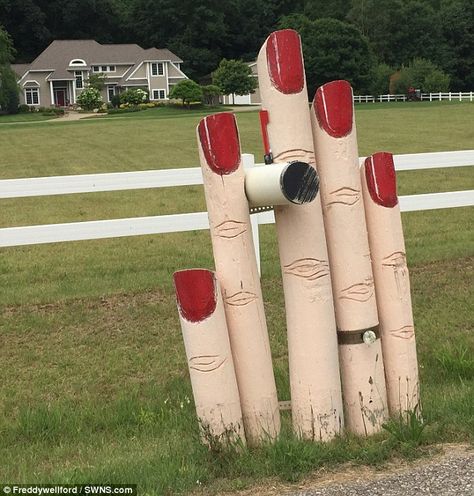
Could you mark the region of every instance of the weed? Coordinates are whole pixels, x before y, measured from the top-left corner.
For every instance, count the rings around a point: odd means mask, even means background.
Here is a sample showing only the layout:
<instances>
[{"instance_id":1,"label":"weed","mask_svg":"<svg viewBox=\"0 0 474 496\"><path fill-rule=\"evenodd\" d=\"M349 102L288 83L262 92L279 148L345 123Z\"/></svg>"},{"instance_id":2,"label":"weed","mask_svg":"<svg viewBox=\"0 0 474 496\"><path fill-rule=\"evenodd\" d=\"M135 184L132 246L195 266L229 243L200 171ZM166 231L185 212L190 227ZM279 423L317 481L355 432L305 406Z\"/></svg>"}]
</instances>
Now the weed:
<instances>
[{"instance_id":1,"label":"weed","mask_svg":"<svg viewBox=\"0 0 474 496\"><path fill-rule=\"evenodd\" d=\"M420 445L422 441L422 435L425 428L426 424L421 415L419 405L418 403L414 408L415 409L399 413L398 417L394 417L384 424L383 427L398 443L407 444L415 447Z\"/></svg>"},{"instance_id":2,"label":"weed","mask_svg":"<svg viewBox=\"0 0 474 496\"><path fill-rule=\"evenodd\" d=\"M445 373L449 376L461 379L470 379L474 378L474 358L471 351L463 344L456 345L451 345L446 347L441 350L436 358L441 365Z\"/></svg>"}]
</instances>

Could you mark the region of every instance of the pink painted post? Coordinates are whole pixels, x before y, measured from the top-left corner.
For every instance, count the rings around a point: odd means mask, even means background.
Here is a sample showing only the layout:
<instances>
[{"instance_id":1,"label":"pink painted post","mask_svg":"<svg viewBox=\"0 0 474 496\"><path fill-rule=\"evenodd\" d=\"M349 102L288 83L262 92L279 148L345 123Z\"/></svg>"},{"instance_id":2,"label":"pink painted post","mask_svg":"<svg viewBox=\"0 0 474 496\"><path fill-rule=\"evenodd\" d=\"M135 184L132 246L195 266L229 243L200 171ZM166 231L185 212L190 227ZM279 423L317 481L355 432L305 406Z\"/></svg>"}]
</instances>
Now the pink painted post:
<instances>
[{"instance_id":1,"label":"pink painted post","mask_svg":"<svg viewBox=\"0 0 474 496\"><path fill-rule=\"evenodd\" d=\"M361 170L361 177L375 284L387 388L389 409L391 415L399 415L419 407L419 388L417 359L409 280L401 218L396 189L396 177L392 153L379 152L367 158Z\"/></svg>"},{"instance_id":2,"label":"pink painted post","mask_svg":"<svg viewBox=\"0 0 474 496\"><path fill-rule=\"evenodd\" d=\"M223 443L239 441L245 443L245 439L239 395L220 289L213 272L202 269L192 269L175 272L174 279L178 309L197 414L200 424L201 436L204 442L209 443L211 436Z\"/></svg>"},{"instance_id":3,"label":"pink painted post","mask_svg":"<svg viewBox=\"0 0 474 496\"><path fill-rule=\"evenodd\" d=\"M340 432L343 425L342 401L337 346L337 339L328 259L320 199L318 195L313 202L306 205L274 206L286 308L293 427L297 434L308 439L327 441ZM291 161L306 162L313 168L315 163L301 45L298 33L292 30L283 30L272 33L262 46L257 60L260 93L264 110L262 114L262 126L265 148L265 161L279 163Z\"/></svg>"},{"instance_id":4,"label":"pink painted post","mask_svg":"<svg viewBox=\"0 0 474 496\"><path fill-rule=\"evenodd\" d=\"M216 270L223 293L224 306L240 395L245 431L249 444L256 444L276 438L280 430L279 408L273 371L272 362L260 283L252 237L248 202L245 195L244 172L241 162L240 143L234 114L220 113L202 119L197 128L197 135L211 235Z\"/></svg>"},{"instance_id":5,"label":"pink painted post","mask_svg":"<svg viewBox=\"0 0 474 496\"><path fill-rule=\"evenodd\" d=\"M321 196L331 272L338 332L345 419L348 429L353 432L367 435L379 431L387 416L387 403L381 345L378 333L378 320L373 279L359 172L357 140L354 116L352 88L347 81L333 81L318 88L313 103L311 116L317 167L320 177Z\"/></svg>"}]
</instances>

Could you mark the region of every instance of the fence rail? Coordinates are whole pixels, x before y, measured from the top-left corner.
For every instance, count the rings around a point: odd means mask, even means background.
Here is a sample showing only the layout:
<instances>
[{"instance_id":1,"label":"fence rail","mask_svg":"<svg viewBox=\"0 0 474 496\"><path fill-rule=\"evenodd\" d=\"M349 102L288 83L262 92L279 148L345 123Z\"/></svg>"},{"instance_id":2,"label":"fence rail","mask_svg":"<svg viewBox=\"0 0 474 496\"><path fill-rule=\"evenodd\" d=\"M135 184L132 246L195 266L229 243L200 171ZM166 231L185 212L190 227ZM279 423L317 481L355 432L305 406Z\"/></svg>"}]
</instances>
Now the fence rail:
<instances>
[{"instance_id":1,"label":"fence rail","mask_svg":"<svg viewBox=\"0 0 474 496\"><path fill-rule=\"evenodd\" d=\"M178 232L207 229L209 226L206 212L191 213L69 223L0 228L0 247L22 246L56 242L101 239L117 237ZM34 178L0 180L0 199L124 190L196 185L202 184L201 168L169 169L167 170ZM474 149L463 151L397 155L393 157L397 171L466 166L474 165ZM474 190L404 196L400 197L401 210L405 212L410 211L468 206L474 206ZM265 212L252 215L255 242L258 247L258 224L274 223L273 212ZM253 155L243 153L244 167L255 167Z\"/></svg>"},{"instance_id":2,"label":"fence rail","mask_svg":"<svg viewBox=\"0 0 474 496\"><path fill-rule=\"evenodd\" d=\"M445 100L452 101L474 101L474 92L439 92L437 93L422 93L420 97L422 101L441 101ZM385 95L380 95L376 96L372 95L354 95L353 99L355 103L369 103L382 102L403 101L407 101L407 96L403 94L387 94Z\"/></svg>"}]
</instances>

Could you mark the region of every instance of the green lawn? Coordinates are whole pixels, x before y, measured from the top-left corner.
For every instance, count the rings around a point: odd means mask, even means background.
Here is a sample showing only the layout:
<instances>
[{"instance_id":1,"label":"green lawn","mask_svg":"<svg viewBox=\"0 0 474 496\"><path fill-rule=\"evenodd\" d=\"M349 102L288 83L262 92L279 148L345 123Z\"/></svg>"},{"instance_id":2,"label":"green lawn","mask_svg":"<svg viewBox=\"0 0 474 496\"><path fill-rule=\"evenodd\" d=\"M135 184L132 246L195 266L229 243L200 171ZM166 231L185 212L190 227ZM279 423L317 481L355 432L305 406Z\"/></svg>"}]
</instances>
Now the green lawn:
<instances>
[{"instance_id":1,"label":"green lawn","mask_svg":"<svg viewBox=\"0 0 474 496\"><path fill-rule=\"evenodd\" d=\"M0 322L2 378L0 385L0 481L74 483L90 481L138 483L140 492L160 495L195 490L206 494L245 487L275 477L293 481L319 467L345 462L379 464L395 456L412 457L428 453L435 442L474 442L474 335L472 321L474 241L472 208L406 213L403 218L412 285L424 411L427 423L421 447L403 444L387 432L367 440L347 437L326 445L298 442L290 435L288 415L284 416L284 433L276 445L239 452L209 452L197 442L197 427L171 280L173 271L188 267L213 267L208 231L2 249L0 261ZM4 178L197 166L195 128L202 113L172 115L157 109L124 116L57 124L5 125L0 128L0 178ZM389 104L356 105L360 156L384 149L398 153L472 149L474 112L473 104ZM6 226L205 210L201 187L185 187L151 190L1 201L1 226ZM283 304L274 226L262 226L262 282L280 400L290 399ZM399 193L406 194L474 188L474 169L468 168L399 173ZM262 156L257 115L254 111L237 114L244 151Z\"/></svg>"},{"instance_id":2,"label":"green lawn","mask_svg":"<svg viewBox=\"0 0 474 496\"><path fill-rule=\"evenodd\" d=\"M22 113L10 115L0 115L0 126L5 124L16 123L24 123L37 122L49 120L56 118L56 115L44 115L38 112L32 113Z\"/></svg>"}]
</instances>

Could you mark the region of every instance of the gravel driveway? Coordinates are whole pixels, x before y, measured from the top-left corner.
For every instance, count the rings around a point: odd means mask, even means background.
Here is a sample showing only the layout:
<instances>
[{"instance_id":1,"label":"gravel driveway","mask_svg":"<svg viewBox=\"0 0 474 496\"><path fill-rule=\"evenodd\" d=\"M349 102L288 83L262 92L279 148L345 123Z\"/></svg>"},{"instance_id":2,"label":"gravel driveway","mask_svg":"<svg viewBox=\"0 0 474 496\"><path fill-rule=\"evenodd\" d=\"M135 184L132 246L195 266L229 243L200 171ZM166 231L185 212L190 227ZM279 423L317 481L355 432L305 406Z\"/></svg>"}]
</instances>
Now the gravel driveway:
<instances>
[{"instance_id":1,"label":"gravel driveway","mask_svg":"<svg viewBox=\"0 0 474 496\"><path fill-rule=\"evenodd\" d=\"M305 490L288 494L296 496L417 496L425 495L442 496L474 496L474 451L461 454L450 454L437 461L416 468L412 468L400 473L387 476L382 474L373 480L369 481L358 480L347 484L340 483L322 488L309 488Z\"/></svg>"},{"instance_id":2,"label":"gravel driveway","mask_svg":"<svg viewBox=\"0 0 474 496\"><path fill-rule=\"evenodd\" d=\"M224 493L236 496L422 496L426 495L435 496L474 496L474 450L472 446L464 445L442 445L439 452L430 459L425 458L412 462L394 461L381 468L366 467L347 464L335 470L322 469L315 473L311 477L299 484L291 486L282 484L275 480L269 481L262 487L256 487L236 493Z\"/></svg>"}]
</instances>

